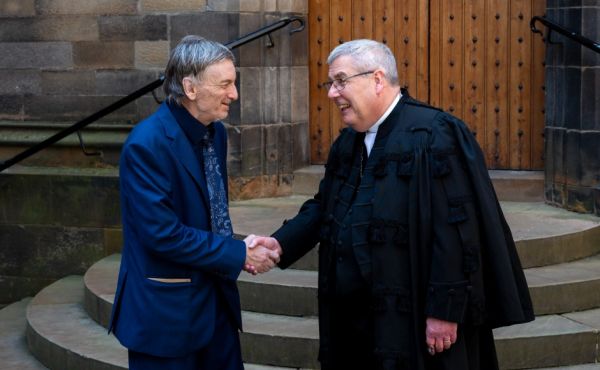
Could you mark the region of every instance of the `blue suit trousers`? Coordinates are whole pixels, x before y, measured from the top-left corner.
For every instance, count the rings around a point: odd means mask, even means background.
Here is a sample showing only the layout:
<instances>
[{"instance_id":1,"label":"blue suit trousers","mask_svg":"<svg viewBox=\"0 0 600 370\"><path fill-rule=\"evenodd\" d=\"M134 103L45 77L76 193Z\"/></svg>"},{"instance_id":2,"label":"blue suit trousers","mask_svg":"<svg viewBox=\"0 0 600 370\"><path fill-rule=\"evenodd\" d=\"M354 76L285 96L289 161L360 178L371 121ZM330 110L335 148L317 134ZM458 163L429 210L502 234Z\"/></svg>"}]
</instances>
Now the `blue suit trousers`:
<instances>
[{"instance_id":1,"label":"blue suit trousers","mask_svg":"<svg viewBox=\"0 0 600 370\"><path fill-rule=\"evenodd\" d=\"M219 295L214 335L209 344L198 351L183 357L171 358L154 356L147 354L129 350L129 370L243 370L241 351L239 336L235 323L222 297Z\"/></svg>"}]
</instances>

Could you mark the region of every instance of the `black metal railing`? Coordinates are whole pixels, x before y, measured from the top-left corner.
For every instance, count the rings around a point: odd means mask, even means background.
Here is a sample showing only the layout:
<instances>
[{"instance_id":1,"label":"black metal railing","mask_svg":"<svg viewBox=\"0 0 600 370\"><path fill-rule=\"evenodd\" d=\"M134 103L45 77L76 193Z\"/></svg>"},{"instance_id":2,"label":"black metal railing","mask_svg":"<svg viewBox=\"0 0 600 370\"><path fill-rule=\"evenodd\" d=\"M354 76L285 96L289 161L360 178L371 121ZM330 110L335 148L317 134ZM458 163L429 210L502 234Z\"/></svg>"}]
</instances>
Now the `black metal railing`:
<instances>
[{"instance_id":1,"label":"black metal railing","mask_svg":"<svg viewBox=\"0 0 600 370\"><path fill-rule=\"evenodd\" d=\"M73 133L77 132L88 125L113 112L144 95L155 90L156 88L161 87L164 81L164 76L160 76L158 79L104 108L64 129L50 137L7 160L0 162L0 172L19 162L44 149ZM267 35L269 38L269 48L274 46L270 33L284 27L293 22L298 22L299 26L289 31L290 34L304 30L304 19L297 17L284 18L272 24L245 35L224 45L230 49L234 49L261 37ZM80 136L80 142L85 153L84 147Z\"/></svg>"},{"instance_id":2,"label":"black metal railing","mask_svg":"<svg viewBox=\"0 0 600 370\"><path fill-rule=\"evenodd\" d=\"M600 54L600 43L587 38L556 23L547 19L548 18L537 16L533 16L530 22L530 27L532 32L537 33L543 35L543 32L539 30L535 27L535 22L537 21L545 25L549 30L546 39L551 43L550 36L551 38L551 32L554 31L573 40L586 47Z\"/></svg>"}]
</instances>

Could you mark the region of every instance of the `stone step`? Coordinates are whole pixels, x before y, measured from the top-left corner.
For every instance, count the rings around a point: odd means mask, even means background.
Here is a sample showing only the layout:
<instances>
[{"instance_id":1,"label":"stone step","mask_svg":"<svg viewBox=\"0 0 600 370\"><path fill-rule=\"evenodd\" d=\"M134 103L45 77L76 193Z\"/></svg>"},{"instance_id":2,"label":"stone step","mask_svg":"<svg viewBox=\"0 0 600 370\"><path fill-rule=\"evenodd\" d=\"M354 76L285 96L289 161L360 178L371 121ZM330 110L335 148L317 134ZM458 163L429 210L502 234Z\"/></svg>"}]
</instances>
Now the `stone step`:
<instances>
[{"instance_id":1,"label":"stone step","mask_svg":"<svg viewBox=\"0 0 600 370\"><path fill-rule=\"evenodd\" d=\"M573 365L594 363L599 361L598 345L600 338L600 308L571 314L538 316L534 322L502 328L494 330L497 351L502 367L506 369L516 369Z\"/></svg>"},{"instance_id":2,"label":"stone step","mask_svg":"<svg viewBox=\"0 0 600 370\"><path fill-rule=\"evenodd\" d=\"M296 368L320 368L317 358L319 341L317 317L295 317L247 312L242 312L244 331L241 336L243 358L247 361L254 363L263 363Z\"/></svg>"},{"instance_id":3,"label":"stone step","mask_svg":"<svg viewBox=\"0 0 600 370\"><path fill-rule=\"evenodd\" d=\"M98 325L87 316L81 305L83 285L81 277L73 276L63 279L45 289L32 301L27 310L28 339L33 353L45 362L48 367L54 369L126 369L126 351L113 336L107 335L106 329ZM555 315L539 317L532 323L497 329L495 333L497 347L503 369L530 368L589 362L583 365L546 368L543 370L586 370L597 369L600 365L592 363L599 360L596 347L600 325L600 309L559 316ZM243 317L246 332L242 336L245 359L257 362L266 359L270 363L310 365L317 369L318 363L306 360L316 356L318 335L316 318L288 318L280 316L245 312ZM28 354L23 338L25 327L24 311L29 299L14 304L0 311L0 328L2 332L0 352L1 369L38 370L46 369ZM246 370L282 370L290 368L261 365L245 364ZM533 365L531 360L522 360L533 356L540 361ZM285 355L289 346L293 349Z\"/></svg>"},{"instance_id":4,"label":"stone step","mask_svg":"<svg viewBox=\"0 0 600 370\"><path fill-rule=\"evenodd\" d=\"M294 176L292 184L292 190L293 194L311 196L315 194L318 190L319 184L324 175L325 171L324 165L309 165L311 166L304 167L294 171Z\"/></svg>"},{"instance_id":5,"label":"stone step","mask_svg":"<svg viewBox=\"0 0 600 370\"><path fill-rule=\"evenodd\" d=\"M600 307L600 254L595 256L580 260L562 264L528 269L525 272L535 311L537 315L564 313L575 311L582 311Z\"/></svg>"},{"instance_id":6,"label":"stone step","mask_svg":"<svg viewBox=\"0 0 600 370\"><path fill-rule=\"evenodd\" d=\"M523 171L501 170L489 170L489 174L498 198L503 201L530 202L537 202L544 201L544 171Z\"/></svg>"},{"instance_id":7,"label":"stone step","mask_svg":"<svg viewBox=\"0 0 600 370\"><path fill-rule=\"evenodd\" d=\"M589 214L579 214L538 202L500 202L502 210L511 229L522 264L524 268L545 266L563 263L589 257L600 253L600 218Z\"/></svg>"},{"instance_id":8,"label":"stone step","mask_svg":"<svg viewBox=\"0 0 600 370\"><path fill-rule=\"evenodd\" d=\"M230 214L235 234L248 235L252 234L261 235L269 235L282 225L283 221L296 215L301 206L308 198L305 196L292 195L292 196L272 198L260 198L248 200L230 202ZM294 267L300 269L317 270L318 262L318 256L315 248L294 264Z\"/></svg>"},{"instance_id":9,"label":"stone step","mask_svg":"<svg viewBox=\"0 0 600 370\"><path fill-rule=\"evenodd\" d=\"M596 347L599 343L600 309L594 309L559 315L547 315L538 317L534 322L496 330L497 347L504 369L521 369L595 362L598 355ZM316 363L306 360L316 358L317 345L317 322L315 316L294 317L263 313L244 312L244 321L245 331L242 337L245 358L252 362L301 367L314 367ZM316 273L308 271L275 271L254 277L242 275L245 283L255 279L263 279L254 288L263 290L262 303L253 303L261 310L301 313L314 312L312 307L302 300L308 300L306 290L315 290L316 280ZM104 307L107 311L99 317L107 317L113 300L119 256L112 256L93 265L86 275L86 308L97 297L89 310L92 317L99 315L93 312ZM589 259L575 262L574 270L578 270L599 273L600 269L594 267L600 257L594 257ZM245 310L249 310L247 301L251 295L243 292L247 289L241 288L242 304ZM293 290L282 296L277 296L276 290L292 285ZM568 275L569 268L553 273L549 268L545 268L548 275L564 273ZM112 280L104 275L102 282L93 277L108 273L112 269ZM533 269L541 279L543 269ZM579 282L582 275L569 276ZM282 351L266 350L275 346ZM565 300L578 299L569 295ZM314 297L309 304L317 304ZM536 350L536 348L553 350L548 351ZM295 299L303 295L304 299ZM296 305L300 308L290 308Z\"/></svg>"},{"instance_id":10,"label":"stone step","mask_svg":"<svg viewBox=\"0 0 600 370\"><path fill-rule=\"evenodd\" d=\"M525 270L535 311L537 315L557 314L590 309L600 307L600 255L568 263ZM317 307L317 272L304 270L291 269L283 270L275 269L267 273L253 276L243 272L238 280L243 310L293 316L316 316L318 312ZM86 307L91 317L103 325L107 326L119 268L120 255L114 255L102 259L91 267L85 275Z\"/></svg>"},{"instance_id":11,"label":"stone step","mask_svg":"<svg viewBox=\"0 0 600 370\"><path fill-rule=\"evenodd\" d=\"M32 298L26 298L22 300L9 305L0 310L0 369L5 370L41 370L48 369L32 356L27 347L27 343L25 338L26 324L25 316L26 308Z\"/></svg>"},{"instance_id":12,"label":"stone step","mask_svg":"<svg viewBox=\"0 0 600 370\"><path fill-rule=\"evenodd\" d=\"M48 286L37 294L27 308L27 337L30 349L37 359L50 369L112 369L127 369L127 350L121 346L114 336L108 334L106 329L90 319L82 305L83 295L83 282L81 276L68 276Z\"/></svg>"},{"instance_id":13,"label":"stone step","mask_svg":"<svg viewBox=\"0 0 600 370\"><path fill-rule=\"evenodd\" d=\"M571 366L564 366L558 367L542 368L536 370L596 370L600 369L600 363L589 363L591 364L586 364Z\"/></svg>"},{"instance_id":14,"label":"stone step","mask_svg":"<svg viewBox=\"0 0 600 370\"><path fill-rule=\"evenodd\" d=\"M536 315L558 314L575 311L580 311L600 307L600 255L585 259L558 265L527 269L525 271ZM317 315L317 272L290 269L286 270L275 269L266 274L255 276L242 274L238 280L243 309L251 311L298 316Z\"/></svg>"},{"instance_id":15,"label":"stone step","mask_svg":"<svg viewBox=\"0 0 600 370\"><path fill-rule=\"evenodd\" d=\"M106 335L106 330L92 321L86 314L81 304L83 297L83 286L81 277L67 277L45 289L31 302L28 313L30 347L37 356L45 353L50 360L63 361L65 356L75 363L79 361L95 362L101 353L103 362L118 359L116 353L125 351L112 336ZM551 315L538 317L535 322L496 330L496 342L503 369L534 368L542 366L555 366L593 362L597 360L598 330L600 326L600 309L561 315ZM315 317L289 317L277 315L243 312L245 331L242 335L244 357L247 361L283 366L317 368L316 358L318 342L317 322ZM40 357L49 368L54 368ZM61 352L58 348L70 348ZM48 346L57 348L53 351Z\"/></svg>"},{"instance_id":16,"label":"stone step","mask_svg":"<svg viewBox=\"0 0 600 370\"><path fill-rule=\"evenodd\" d=\"M489 174L499 199L503 201L532 202L544 201L544 175L543 171L521 171L499 170L490 170ZM314 195L318 189L319 182L325 174L325 169L323 165L312 165L294 171L294 178L292 188L293 193L299 195Z\"/></svg>"},{"instance_id":17,"label":"stone step","mask_svg":"<svg viewBox=\"0 0 600 370\"><path fill-rule=\"evenodd\" d=\"M576 322L565 316L549 315L538 317L534 322L495 330L495 340L501 369L535 369L541 367L592 363L599 360L597 347L599 339L599 325ZM242 340L252 340L252 346L246 350L245 355L251 361L259 363L265 361L276 364L284 363L290 366L318 366L316 362L309 361L316 358L318 351L318 330L316 318L293 318L274 315L245 313L244 317L246 329ZM598 310L580 313L596 317L600 317ZM277 347L278 351L267 350Z\"/></svg>"},{"instance_id":18,"label":"stone step","mask_svg":"<svg viewBox=\"0 0 600 370\"><path fill-rule=\"evenodd\" d=\"M99 153L99 155L87 156L82 152L77 134L71 134L49 147L19 163L29 166L92 167L117 166L121 147L134 125L115 123L102 123L96 122L80 131L87 151ZM76 122L7 121L1 120L0 125L0 161L8 160L17 154L39 143L75 123Z\"/></svg>"},{"instance_id":19,"label":"stone step","mask_svg":"<svg viewBox=\"0 0 600 370\"><path fill-rule=\"evenodd\" d=\"M562 263L587 257L600 253L600 218L590 215L574 213L539 202L501 202L502 208L513 234L521 260L523 268L543 266ZM309 198L295 195L289 197L256 199L244 201L231 202L230 211L235 233L242 235L256 234L261 235L269 235L282 225L283 220L295 217L302 204ZM317 252L313 250L294 265L293 268L317 270Z\"/></svg>"},{"instance_id":20,"label":"stone step","mask_svg":"<svg viewBox=\"0 0 600 370\"><path fill-rule=\"evenodd\" d=\"M50 369L71 370L118 370L127 369L127 351L114 336L108 334L106 328L98 324L88 316L83 304L84 299L83 278L79 276L68 276L43 289L33 299L27 308L27 339L31 352L46 366ZM280 367L248 363L243 366L248 370L292 370L287 367ZM244 315L244 320L249 327L260 325L260 319L246 318ZM43 367L30 369L45 369Z\"/></svg>"},{"instance_id":21,"label":"stone step","mask_svg":"<svg viewBox=\"0 0 600 370\"><path fill-rule=\"evenodd\" d=\"M290 269L285 270L273 269L267 273L254 276L245 273L241 274L238 280L242 309L250 311L293 316L314 316L318 315L317 294L317 271Z\"/></svg>"}]
</instances>

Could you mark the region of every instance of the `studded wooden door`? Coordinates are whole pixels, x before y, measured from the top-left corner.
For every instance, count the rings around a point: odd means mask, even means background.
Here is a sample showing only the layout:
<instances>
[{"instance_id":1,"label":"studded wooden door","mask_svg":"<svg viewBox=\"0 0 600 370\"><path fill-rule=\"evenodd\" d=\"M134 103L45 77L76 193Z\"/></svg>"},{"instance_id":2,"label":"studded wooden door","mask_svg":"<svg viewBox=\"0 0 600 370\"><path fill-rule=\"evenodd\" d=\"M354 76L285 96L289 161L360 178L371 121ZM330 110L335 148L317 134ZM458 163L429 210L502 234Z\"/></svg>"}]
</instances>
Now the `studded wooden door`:
<instances>
[{"instance_id":1,"label":"studded wooden door","mask_svg":"<svg viewBox=\"0 0 600 370\"><path fill-rule=\"evenodd\" d=\"M319 84L327 79L327 57L331 49L345 41L360 38L371 38L386 43L396 55L401 84L408 88L412 96L448 111L464 120L475 134L485 154L489 168L524 170L543 169L544 83L544 71L543 64L545 48L542 39L529 31L529 21L533 15L544 15L546 0L309 0L310 140L312 163L325 163L329 147L343 126L337 108L327 99L327 92Z\"/></svg>"}]
</instances>

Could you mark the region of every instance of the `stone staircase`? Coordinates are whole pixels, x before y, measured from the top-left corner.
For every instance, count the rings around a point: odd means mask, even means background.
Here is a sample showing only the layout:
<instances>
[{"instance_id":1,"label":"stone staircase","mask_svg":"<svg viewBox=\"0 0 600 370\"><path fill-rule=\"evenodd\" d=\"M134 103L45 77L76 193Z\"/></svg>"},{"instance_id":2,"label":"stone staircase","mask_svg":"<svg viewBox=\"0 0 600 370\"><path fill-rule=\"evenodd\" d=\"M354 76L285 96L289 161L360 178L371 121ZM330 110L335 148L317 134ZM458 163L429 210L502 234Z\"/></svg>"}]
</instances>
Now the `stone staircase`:
<instances>
[{"instance_id":1,"label":"stone staircase","mask_svg":"<svg viewBox=\"0 0 600 370\"><path fill-rule=\"evenodd\" d=\"M537 316L534 322L495 330L495 336L502 369L548 369L552 368L580 370L599 369L600 317L600 219L587 215L576 214L548 206L523 194L529 192L539 197L539 179L523 179L521 174L497 173L493 175L498 194L504 199L502 206L515 237L530 288ZM120 258L120 254L112 254L91 266L84 274L65 277L46 287L33 298L12 304L0 311L0 369L19 369L102 370L127 368L127 352L106 329L113 300ZM317 253L313 251L286 271L276 270L257 277L242 273L239 282L243 311L244 331L241 335L244 359L248 370L317 369L318 330L316 317ZM232 219L238 234L269 234L285 219L294 215L307 196L295 195L290 197L233 202L231 206ZM313 169L307 178L298 173L294 186L296 194L311 193L320 172Z\"/></svg>"},{"instance_id":2,"label":"stone staircase","mask_svg":"<svg viewBox=\"0 0 600 370\"><path fill-rule=\"evenodd\" d=\"M43 365L30 354L24 334L27 326L25 315L26 310L31 298L27 298L12 304L0 311L0 369L7 370L40 370L47 369Z\"/></svg>"}]
</instances>

